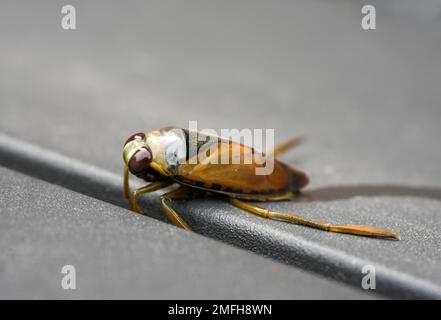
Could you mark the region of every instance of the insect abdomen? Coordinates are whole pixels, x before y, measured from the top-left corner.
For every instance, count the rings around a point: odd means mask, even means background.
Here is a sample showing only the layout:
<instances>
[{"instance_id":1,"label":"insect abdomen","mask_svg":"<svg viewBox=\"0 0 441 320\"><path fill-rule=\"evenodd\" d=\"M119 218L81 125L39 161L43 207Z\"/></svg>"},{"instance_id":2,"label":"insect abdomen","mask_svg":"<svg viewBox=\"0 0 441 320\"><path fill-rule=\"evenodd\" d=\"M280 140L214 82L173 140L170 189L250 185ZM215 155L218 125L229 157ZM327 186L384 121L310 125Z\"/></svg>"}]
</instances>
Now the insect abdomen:
<instances>
[{"instance_id":1,"label":"insect abdomen","mask_svg":"<svg viewBox=\"0 0 441 320\"><path fill-rule=\"evenodd\" d=\"M276 160L274 172L266 176L255 175L254 169L243 165L216 165L219 166L225 166L223 170L218 167L211 166L205 170L201 169L192 170L185 166L180 170L181 174L173 178L179 183L213 192L223 193L240 198L251 199L272 198L290 193L295 193L305 186L306 186L309 180L307 176L302 172L296 170Z\"/></svg>"}]
</instances>

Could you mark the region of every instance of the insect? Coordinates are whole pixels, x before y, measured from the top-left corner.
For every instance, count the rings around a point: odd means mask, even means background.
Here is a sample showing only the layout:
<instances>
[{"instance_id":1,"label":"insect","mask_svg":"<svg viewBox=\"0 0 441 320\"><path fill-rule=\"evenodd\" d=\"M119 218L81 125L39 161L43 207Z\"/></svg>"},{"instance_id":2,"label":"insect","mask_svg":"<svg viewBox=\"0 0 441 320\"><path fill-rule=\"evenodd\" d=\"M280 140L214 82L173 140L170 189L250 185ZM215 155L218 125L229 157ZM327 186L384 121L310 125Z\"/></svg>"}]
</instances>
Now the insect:
<instances>
[{"instance_id":1,"label":"insect","mask_svg":"<svg viewBox=\"0 0 441 320\"><path fill-rule=\"evenodd\" d=\"M214 161L208 161L222 158L228 152L229 161L235 152L243 158L248 155L257 153L254 149L237 142L203 134L176 127L167 127L159 130L134 134L127 139L123 151L123 158L125 163L124 178L124 193L130 204L133 211L142 213L136 199L141 195L168 187L174 184L179 184L178 188L160 196L159 200L164 211L173 224L187 230L192 230L185 220L171 207L171 203L176 200L189 199L192 194L210 192L223 195L234 206L264 218L282 220L326 231L387 239L400 240L399 235L387 229L361 225L335 225L309 219L296 214L276 212L256 206L248 201L267 201L290 200L297 196L302 188L308 184L309 180L306 174L275 159L273 170L269 175L256 175L256 168L263 165L253 160L249 163L231 163L225 164ZM273 148L273 156L277 157L300 143L301 138L295 138ZM129 188L129 173L150 183L133 191ZM195 148L190 148L190 139L196 135L199 139ZM202 153L207 161L195 161ZM267 155L260 153L264 160Z\"/></svg>"}]
</instances>

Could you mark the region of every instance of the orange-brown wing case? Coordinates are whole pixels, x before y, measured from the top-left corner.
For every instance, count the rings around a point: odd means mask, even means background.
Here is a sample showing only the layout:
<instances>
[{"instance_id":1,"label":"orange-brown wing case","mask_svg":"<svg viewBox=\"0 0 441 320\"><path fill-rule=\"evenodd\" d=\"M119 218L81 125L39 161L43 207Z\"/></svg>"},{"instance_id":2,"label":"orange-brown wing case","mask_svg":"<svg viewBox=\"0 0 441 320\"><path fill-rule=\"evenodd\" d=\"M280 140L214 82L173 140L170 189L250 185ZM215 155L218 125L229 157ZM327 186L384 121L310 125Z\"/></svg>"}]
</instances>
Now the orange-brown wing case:
<instances>
[{"instance_id":1,"label":"orange-brown wing case","mask_svg":"<svg viewBox=\"0 0 441 320\"><path fill-rule=\"evenodd\" d=\"M231 196L246 199L267 200L265 199L289 198L294 193L304 187L308 182L307 176L302 172L292 168L280 161L274 160L274 169L270 174L264 175L256 175L256 169L265 167L265 164L257 164L254 157L254 150L250 147L230 141L220 140L220 142L200 150L198 154L200 159L202 154L205 161L197 161L193 157L180 165L176 176L172 177L179 183L214 192L227 194ZM222 158L229 159L229 164L222 164ZM246 156L251 162L245 162ZM235 158L237 164L232 164Z\"/></svg>"}]
</instances>

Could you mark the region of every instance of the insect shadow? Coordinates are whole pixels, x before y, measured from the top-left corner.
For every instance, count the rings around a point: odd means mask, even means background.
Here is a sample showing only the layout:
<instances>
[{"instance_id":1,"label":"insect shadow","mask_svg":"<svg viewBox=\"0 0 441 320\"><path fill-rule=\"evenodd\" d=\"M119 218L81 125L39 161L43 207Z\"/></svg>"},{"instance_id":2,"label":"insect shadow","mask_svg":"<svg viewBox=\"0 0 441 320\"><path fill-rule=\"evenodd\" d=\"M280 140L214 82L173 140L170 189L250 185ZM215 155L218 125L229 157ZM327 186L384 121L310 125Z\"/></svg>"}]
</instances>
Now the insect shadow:
<instances>
[{"instance_id":1,"label":"insect shadow","mask_svg":"<svg viewBox=\"0 0 441 320\"><path fill-rule=\"evenodd\" d=\"M397 196L395 197L409 196L430 199L437 200L441 200L441 188L404 186L400 185L389 184L387 185L367 185L345 186L335 186L323 187L310 190L305 190L304 194L309 201L329 201L342 200L360 196L370 197L381 196Z\"/></svg>"}]
</instances>

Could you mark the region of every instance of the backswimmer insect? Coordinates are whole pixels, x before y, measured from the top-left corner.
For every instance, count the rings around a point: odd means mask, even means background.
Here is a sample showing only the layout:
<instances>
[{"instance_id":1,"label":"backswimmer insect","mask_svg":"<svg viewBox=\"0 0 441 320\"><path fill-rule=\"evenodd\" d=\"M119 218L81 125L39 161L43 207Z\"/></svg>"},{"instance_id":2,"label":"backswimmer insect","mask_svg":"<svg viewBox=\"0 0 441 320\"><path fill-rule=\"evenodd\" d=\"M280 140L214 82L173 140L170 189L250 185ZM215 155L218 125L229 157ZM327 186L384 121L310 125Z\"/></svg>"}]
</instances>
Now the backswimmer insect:
<instances>
[{"instance_id":1,"label":"backswimmer insect","mask_svg":"<svg viewBox=\"0 0 441 320\"><path fill-rule=\"evenodd\" d=\"M272 173L265 175L256 175L255 169L263 164L253 163L226 164L192 161L202 153L206 153L209 148L208 156L212 159L221 158L225 152L229 152L229 158L235 149L242 156L256 153L254 149L239 143L217 137L209 136L196 132L203 142L197 144L197 148L189 148L190 135L195 133L185 129L174 127L167 127L159 130L134 134L127 139L123 151L123 158L125 163L124 180L124 192L134 212L142 213L136 201L140 195L162 189L177 183L180 187L160 196L160 203L165 213L173 224L187 230L191 230L190 226L183 219L170 205L171 201L189 199L192 194L210 192L223 195L234 206L261 217L286 221L326 231L396 240L400 240L400 236L389 230L375 227L360 225L334 225L313 220L294 214L271 211L252 204L247 201L267 201L290 200L299 194L301 189L307 185L309 180L306 174L285 164L278 160L274 160L274 167ZM273 154L275 158L300 143L301 138L295 138L274 148ZM138 189L131 191L129 187L129 172L137 177L151 183Z\"/></svg>"}]
</instances>

